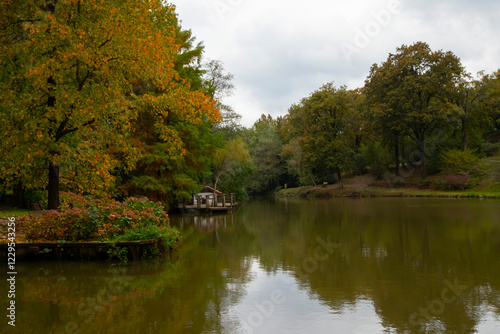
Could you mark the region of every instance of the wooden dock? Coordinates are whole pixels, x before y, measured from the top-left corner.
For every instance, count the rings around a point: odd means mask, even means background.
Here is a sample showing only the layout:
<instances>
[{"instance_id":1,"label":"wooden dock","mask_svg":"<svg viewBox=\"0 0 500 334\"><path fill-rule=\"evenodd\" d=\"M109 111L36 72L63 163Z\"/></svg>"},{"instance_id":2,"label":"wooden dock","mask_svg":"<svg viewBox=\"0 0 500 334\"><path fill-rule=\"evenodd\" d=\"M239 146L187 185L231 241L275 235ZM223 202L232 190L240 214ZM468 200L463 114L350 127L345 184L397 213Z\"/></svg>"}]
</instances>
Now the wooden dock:
<instances>
[{"instance_id":1,"label":"wooden dock","mask_svg":"<svg viewBox=\"0 0 500 334\"><path fill-rule=\"evenodd\" d=\"M204 197L200 196L194 196L193 201L189 202L185 201L178 204L177 209L182 212L198 214L205 213L227 213L232 212L236 209L238 205L235 200L235 194L226 195L211 194Z\"/></svg>"}]
</instances>

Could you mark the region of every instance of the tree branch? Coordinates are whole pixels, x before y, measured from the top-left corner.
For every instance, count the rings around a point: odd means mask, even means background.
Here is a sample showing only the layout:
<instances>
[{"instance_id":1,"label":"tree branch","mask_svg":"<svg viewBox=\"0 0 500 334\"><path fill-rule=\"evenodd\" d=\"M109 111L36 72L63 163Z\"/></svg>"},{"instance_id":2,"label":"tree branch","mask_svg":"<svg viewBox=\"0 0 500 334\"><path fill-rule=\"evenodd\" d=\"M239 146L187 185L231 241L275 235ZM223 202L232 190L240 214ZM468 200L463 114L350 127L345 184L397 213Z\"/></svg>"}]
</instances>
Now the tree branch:
<instances>
[{"instance_id":1,"label":"tree branch","mask_svg":"<svg viewBox=\"0 0 500 334\"><path fill-rule=\"evenodd\" d=\"M81 125L81 126L68 129L65 129L65 128L69 121L69 117L66 117L64 121L60 124L56 133L55 141L57 142L63 137L68 134L78 131L79 129L95 123L95 119L93 119Z\"/></svg>"}]
</instances>

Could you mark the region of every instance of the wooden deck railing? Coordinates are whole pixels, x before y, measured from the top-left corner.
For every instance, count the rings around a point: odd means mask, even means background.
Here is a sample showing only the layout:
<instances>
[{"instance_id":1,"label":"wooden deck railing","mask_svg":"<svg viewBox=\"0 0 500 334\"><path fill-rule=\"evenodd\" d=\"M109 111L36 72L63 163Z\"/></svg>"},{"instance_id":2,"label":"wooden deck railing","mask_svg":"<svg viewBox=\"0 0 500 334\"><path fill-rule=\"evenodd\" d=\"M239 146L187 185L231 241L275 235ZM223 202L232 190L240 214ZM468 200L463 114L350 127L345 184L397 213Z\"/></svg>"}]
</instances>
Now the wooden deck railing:
<instances>
[{"instance_id":1,"label":"wooden deck railing","mask_svg":"<svg viewBox=\"0 0 500 334\"><path fill-rule=\"evenodd\" d=\"M237 205L236 200L235 193L228 194L230 195L224 194L219 195L217 194L211 194L203 196L199 195L193 197L193 200L189 201L184 200L179 203L178 207L184 209L196 208L197 209L207 209L214 208L212 209L221 208L232 208Z\"/></svg>"}]
</instances>

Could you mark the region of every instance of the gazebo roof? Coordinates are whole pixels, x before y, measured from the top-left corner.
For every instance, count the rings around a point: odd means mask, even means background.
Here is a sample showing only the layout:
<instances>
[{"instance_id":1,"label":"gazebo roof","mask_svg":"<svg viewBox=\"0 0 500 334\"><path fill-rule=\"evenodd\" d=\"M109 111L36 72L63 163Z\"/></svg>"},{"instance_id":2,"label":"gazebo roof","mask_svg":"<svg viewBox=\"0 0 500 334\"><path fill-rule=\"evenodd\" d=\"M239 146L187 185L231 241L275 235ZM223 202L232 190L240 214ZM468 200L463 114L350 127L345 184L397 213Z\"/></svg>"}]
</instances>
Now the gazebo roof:
<instances>
[{"instance_id":1,"label":"gazebo roof","mask_svg":"<svg viewBox=\"0 0 500 334\"><path fill-rule=\"evenodd\" d=\"M219 195L223 195L221 194L223 193L209 186L205 185L203 185L203 189L199 192L202 193L214 193Z\"/></svg>"}]
</instances>

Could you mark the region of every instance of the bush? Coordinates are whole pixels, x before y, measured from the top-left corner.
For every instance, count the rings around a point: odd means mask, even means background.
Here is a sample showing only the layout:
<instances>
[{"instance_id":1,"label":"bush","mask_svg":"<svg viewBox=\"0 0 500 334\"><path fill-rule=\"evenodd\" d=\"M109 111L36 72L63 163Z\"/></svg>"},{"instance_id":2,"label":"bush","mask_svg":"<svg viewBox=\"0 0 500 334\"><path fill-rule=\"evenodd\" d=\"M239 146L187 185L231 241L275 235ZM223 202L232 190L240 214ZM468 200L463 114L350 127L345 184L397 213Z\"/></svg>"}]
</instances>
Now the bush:
<instances>
[{"instance_id":1,"label":"bush","mask_svg":"<svg viewBox=\"0 0 500 334\"><path fill-rule=\"evenodd\" d=\"M486 157L491 157L495 155L500 152L500 143L484 143L481 148L482 148L482 152L484 153Z\"/></svg>"},{"instance_id":2,"label":"bush","mask_svg":"<svg viewBox=\"0 0 500 334\"><path fill-rule=\"evenodd\" d=\"M70 193L63 193L60 211L53 210L32 216L31 221L27 228L26 235L27 239L33 241L56 241L60 240L73 241L89 241L93 240L106 241L128 241L146 239L151 239L172 234L174 230L169 227L169 219L161 204L144 199L129 198L122 203L111 199L93 199Z\"/></svg>"},{"instance_id":3,"label":"bush","mask_svg":"<svg viewBox=\"0 0 500 334\"><path fill-rule=\"evenodd\" d=\"M479 157L476 155L476 151L468 149L464 151L455 149L447 152L443 155L443 163L444 167L443 170L448 173L457 174L462 174L479 175L484 174L488 167L486 163L480 161Z\"/></svg>"},{"instance_id":4,"label":"bush","mask_svg":"<svg viewBox=\"0 0 500 334\"><path fill-rule=\"evenodd\" d=\"M471 187L471 181L468 175L464 174L458 175L448 175L441 178L435 182L436 189L443 190L450 190L454 191L461 190L465 190Z\"/></svg>"},{"instance_id":5,"label":"bush","mask_svg":"<svg viewBox=\"0 0 500 334\"><path fill-rule=\"evenodd\" d=\"M439 173L444 170L444 164L443 157L446 152L451 150L458 146L457 144L451 135L449 136L438 135L434 136L430 136L426 142L426 169L428 174L431 175ZM414 149L418 151L416 147Z\"/></svg>"},{"instance_id":6,"label":"bush","mask_svg":"<svg viewBox=\"0 0 500 334\"><path fill-rule=\"evenodd\" d=\"M430 180L426 178L426 179L421 180L419 185L421 189L428 189L432 184L431 180Z\"/></svg>"}]
</instances>

